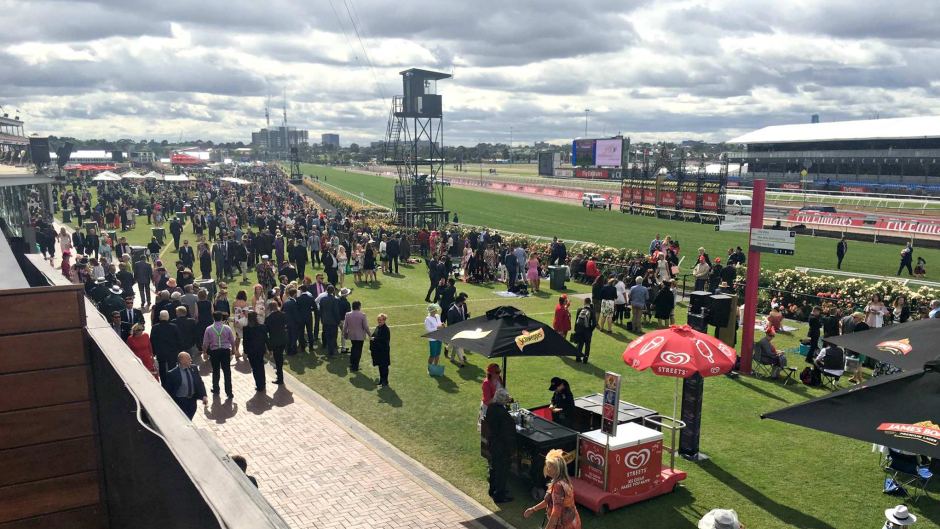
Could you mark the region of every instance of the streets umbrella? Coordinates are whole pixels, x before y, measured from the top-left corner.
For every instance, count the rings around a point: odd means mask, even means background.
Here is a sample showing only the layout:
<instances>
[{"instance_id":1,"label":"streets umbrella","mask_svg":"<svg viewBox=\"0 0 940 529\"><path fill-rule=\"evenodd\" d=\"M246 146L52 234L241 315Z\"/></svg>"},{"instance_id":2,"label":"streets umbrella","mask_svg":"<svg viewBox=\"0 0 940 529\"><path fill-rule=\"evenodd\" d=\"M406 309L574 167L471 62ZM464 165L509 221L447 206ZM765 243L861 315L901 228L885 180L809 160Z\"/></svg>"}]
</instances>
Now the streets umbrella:
<instances>
[{"instance_id":1,"label":"streets umbrella","mask_svg":"<svg viewBox=\"0 0 940 529\"><path fill-rule=\"evenodd\" d=\"M940 322L935 322L930 317L920 320L828 338L825 341L843 348L890 364L904 371L921 370L927 362L935 359L940 353L936 347L940 341Z\"/></svg>"},{"instance_id":2,"label":"streets umbrella","mask_svg":"<svg viewBox=\"0 0 940 529\"><path fill-rule=\"evenodd\" d=\"M853 387L846 388L828 395L762 415L762 417L781 421L936 458L940 458L940 378L940 361L927 362L920 370L873 378Z\"/></svg>"},{"instance_id":3,"label":"streets umbrella","mask_svg":"<svg viewBox=\"0 0 940 529\"><path fill-rule=\"evenodd\" d=\"M481 354L488 358L503 357L503 373L505 378L507 357L516 356L577 356L577 349L548 325L526 316L524 312L512 306L502 306L489 310L483 315L422 335L427 338L439 340L452 347L458 347Z\"/></svg>"},{"instance_id":4,"label":"streets umbrella","mask_svg":"<svg viewBox=\"0 0 940 529\"><path fill-rule=\"evenodd\" d=\"M726 373L733 369L737 355L735 350L719 340L706 334L696 331L687 325L673 325L668 328L647 333L634 339L622 354L624 362L639 371L650 369L657 375L675 377L674 404L672 419L677 423L679 384L679 380L698 375L704 377ZM675 443L673 438L673 453L671 457L671 468L674 463L674 453Z\"/></svg>"}]
</instances>

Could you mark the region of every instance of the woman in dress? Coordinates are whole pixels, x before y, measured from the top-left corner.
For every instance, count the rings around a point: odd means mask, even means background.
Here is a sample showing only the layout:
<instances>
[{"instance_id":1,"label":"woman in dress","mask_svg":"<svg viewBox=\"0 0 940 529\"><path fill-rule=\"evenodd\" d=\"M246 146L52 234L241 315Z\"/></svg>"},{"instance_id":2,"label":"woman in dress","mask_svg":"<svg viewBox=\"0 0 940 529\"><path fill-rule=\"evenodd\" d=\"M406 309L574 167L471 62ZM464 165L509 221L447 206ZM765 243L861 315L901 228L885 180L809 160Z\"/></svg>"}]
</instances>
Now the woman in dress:
<instances>
[{"instance_id":1,"label":"woman in dress","mask_svg":"<svg viewBox=\"0 0 940 529\"><path fill-rule=\"evenodd\" d=\"M871 297L869 304L865 307L866 318L866 322L869 328L879 328L883 326L884 322L884 317L887 313L887 309L879 293L874 293Z\"/></svg>"},{"instance_id":2,"label":"woman in dress","mask_svg":"<svg viewBox=\"0 0 940 529\"><path fill-rule=\"evenodd\" d=\"M58 240L60 247L61 252L65 252L67 250L71 250L73 246L71 236L67 232L64 226L59 229Z\"/></svg>"},{"instance_id":3,"label":"woman in dress","mask_svg":"<svg viewBox=\"0 0 940 529\"><path fill-rule=\"evenodd\" d=\"M906 323L910 318L910 307L905 296L903 295L898 295L893 302L893 308L892 312L894 320L898 323Z\"/></svg>"},{"instance_id":4,"label":"woman in dress","mask_svg":"<svg viewBox=\"0 0 940 529\"><path fill-rule=\"evenodd\" d=\"M525 518L529 518L537 511L545 509L548 520L544 527L551 529L581 529L581 522L575 502L573 485L569 478L563 450L559 449L553 449L548 452L545 458L545 465L543 471L544 476L550 480L544 500L538 504L525 510L523 514Z\"/></svg>"},{"instance_id":5,"label":"woman in dress","mask_svg":"<svg viewBox=\"0 0 940 529\"><path fill-rule=\"evenodd\" d=\"M346 249L343 245L338 245L336 257L337 259L337 264L338 286L343 288L345 274L345 270L348 262L348 258L347 254Z\"/></svg>"},{"instance_id":6,"label":"woman in dress","mask_svg":"<svg viewBox=\"0 0 940 529\"><path fill-rule=\"evenodd\" d=\"M465 246L462 253L461 262L461 268L463 272L463 277L465 282L469 281L471 274L469 267L470 262L472 254L472 251L469 246Z\"/></svg>"},{"instance_id":7,"label":"woman in dress","mask_svg":"<svg viewBox=\"0 0 940 529\"><path fill-rule=\"evenodd\" d=\"M220 289L214 301L212 310L222 312L224 315L225 320L232 314L230 301L227 296L227 290L224 283L219 284Z\"/></svg>"},{"instance_id":8,"label":"woman in dress","mask_svg":"<svg viewBox=\"0 0 940 529\"><path fill-rule=\"evenodd\" d=\"M600 316L598 326L602 331L612 332L613 318L615 311L615 302L617 298L617 292L616 287L617 279L612 277L600 290L600 297L601 301Z\"/></svg>"},{"instance_id":9,"label":"woman in dress","mask_svg":"<svg viewBox=\"0 0 940 529\"><path fill-rule=\"evenodd\" d=\"M149 335L144 330L144 324L137 323L133 325L130 336L127 339L127 345L148 371L159 381L159 376L155 364L151 341Z\"/></svg>"},{"instance_id":10,"label":"woman in dress","mask_svg":"<svg viewBox=\"0 0 940 529\"><path fill-rule=\"evenodd\" d=\"M99 240L99 254L102 259L106 260L110 263L112 260L112 255L111 240L109 235L105 234Z\"/></svg>"},{"instance_id":11,"label":"woman in dress","mask_svg":"<svg viewBox=\"0 0 940 529\"><path fill-rule=\"evenodd\" d=\"M533 292L539 292L540 282L540 262L537 254L532 253L527 263L527 280L532 291Z\"/></svg>"},{"instance_id":12,"label":"woman in dress","mask_svg":"<svg viewBox=\"0 0 940 529\"><path fill-rule=\"evenodd\" d=\"M552 325L553 329L557 332L567 341L567 333L571 330L571 324L570 303L567 296L563 294L559 299L558 303L555 308L553 321Z\"/></svg>"},{"instance_id":13,"label":"woman in dress","mask_svg":"<svg viewBox=\"0 0 940 529\"><path fill-rule=\"evenodd\" d=\"M654 303L655 314L661 326L665 327L667 323L672 326L675 322L674 313L675 301L675 297L671 287L672 281L667 279L663 284L656 296Z\"/></svg>"},{"instance_id":14,"label":"woman in dress","mask_svg":"<svg viewBox=\"0 0 940 529\"><path fill-rule=\"evenodd\" d=\"M365 280L370 283L376 280L376 266L375 253L372 244L367 244L364 257L363 266L365 273Z\"/></svg>"},{"instance_id":15,"label":"woman in dress","mask_svg":"<svg viewBox=\"0 0 940 529\"><path fill-rule=\"evenodd\" d=\"M251 301L251 306L255 313L259 324L263 324L264 322L266 299L264 288L261 284L255 284L253 288L253 293Z\"/></svg>"},{"instance_id":16,"label":"woman in dress","mask_svg":"<svg viewBox=\"0 0 940 529\"><path fill-rule=\"evenodd\" d=\"M240 349L239 347L242 341L244 328L248 325L247 313L250 308L248 303L247 294L244 290L239 290L232 305L233 313L232 323L236 338L233 353L238 361L241 357Z\"/></svg>"},{"instance_id":17,"label":"woman in dress","mask_svg":"<svg viewBox=\"0 0 940 529\"><path fill-rule=\"evenodd\" d=\"M361 244L356 244L352 252L350 263L350 269L354 276L354 280L358 285L362 280L362 256L363 252Z\"/></svg>"},{"instance_id":18,"label":"woman in dress","mask_svg":"<svg viewBox=\"0 0 940 529\"><path fill-rule=\"evenodd\" d=\"M198 251L200 270L203 280L211 279L212 263L212 256L208 245L204 242L200 242Z\"/></svg>"}]
</instances>

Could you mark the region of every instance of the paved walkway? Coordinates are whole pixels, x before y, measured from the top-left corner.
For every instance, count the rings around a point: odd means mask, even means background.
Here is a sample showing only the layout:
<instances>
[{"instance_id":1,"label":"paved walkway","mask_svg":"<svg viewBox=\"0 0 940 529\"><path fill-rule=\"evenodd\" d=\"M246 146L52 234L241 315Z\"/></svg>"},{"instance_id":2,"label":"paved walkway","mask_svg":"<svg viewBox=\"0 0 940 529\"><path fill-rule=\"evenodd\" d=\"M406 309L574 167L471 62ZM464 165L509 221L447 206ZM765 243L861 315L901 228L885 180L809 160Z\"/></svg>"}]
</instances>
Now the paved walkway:
<instances>
[{"instance_id":1,"label":"paved walkway","mask_svg":"<svg viewBox=\"0 0 940 529\"><path fill-rule=\"evenodd\" d=\"M229 453L243 455L249 461L248 473L258 478L260 492L294 529L451 528L482 527L492 529L510 527L493 513L399 450L286 372L284 386L269 384L275 379L272 365L266 365L267 393L256 393L248 362L232 360L233 397L231 401L211 396L208 407L200 406L193 421L197 427L210 431ZM211 371L206 363L200 369L208 390L211 386ZM61 253L57 248L55 266L60 266Z\"/></svg>"},{"instance_id":2,"label":"paved walkway","mask_svg":"<svg viewBox=\"0 0 940 529\"><path fill-rule=\"evenodd\" d=\"M286 386L269 385L268 394L256 393L247 362L233 362L233 385L235 398L230 402L215 397L204 410L202 406L193 421L196 426L209 430L228 451L245 456L249 463L248 473L257 477L261 492L293 528L419 528L500 527L503 523L488 510L395 448L294 378L285 374ZM268 365L267 381L274 380L273 369ZM211 381L208 375L204 381L209 388Z\"/></svg>"}]
</instances>

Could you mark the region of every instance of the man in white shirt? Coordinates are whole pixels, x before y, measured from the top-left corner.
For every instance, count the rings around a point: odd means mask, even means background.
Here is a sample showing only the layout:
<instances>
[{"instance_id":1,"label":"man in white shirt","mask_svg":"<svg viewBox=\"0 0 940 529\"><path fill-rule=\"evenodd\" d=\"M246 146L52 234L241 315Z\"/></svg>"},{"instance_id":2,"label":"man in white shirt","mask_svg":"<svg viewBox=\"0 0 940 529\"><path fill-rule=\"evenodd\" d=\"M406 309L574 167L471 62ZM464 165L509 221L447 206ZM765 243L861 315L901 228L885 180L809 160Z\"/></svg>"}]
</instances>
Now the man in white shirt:
<instances>
[{"instance_id":1,"label":"man in white shirt","mask_svg":"<svg viewBox=\"0 0 940 529\"><path fill-rule=\"evenodd\" d=\"M627 300L627 294L628 290L624 281L624 274L619 274L617 282L615 286L617 293L617 297L615 300L615 305L614 322L622 324L626 312Z\"/></svg>"}]
</instances>

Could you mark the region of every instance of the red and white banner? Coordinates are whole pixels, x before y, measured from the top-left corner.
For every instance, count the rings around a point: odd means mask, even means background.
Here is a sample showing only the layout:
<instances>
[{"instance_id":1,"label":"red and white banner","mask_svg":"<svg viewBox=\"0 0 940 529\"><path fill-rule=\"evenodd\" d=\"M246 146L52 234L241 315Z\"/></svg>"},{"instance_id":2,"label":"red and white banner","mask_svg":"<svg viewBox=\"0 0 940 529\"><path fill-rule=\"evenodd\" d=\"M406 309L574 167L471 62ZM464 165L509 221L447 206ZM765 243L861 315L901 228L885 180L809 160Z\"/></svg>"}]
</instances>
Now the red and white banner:
<instances>
[{"instance_id":1,"label":"red and white banner","mask_svg":"<svg viewBox=\"0 0 940 529\"><path fill-rule=\"evenodd\" d=\"M788 190L800 190L802 189L801 184L797 183L784 183L781 185L781 189Z\"/></svg>"},{"instance_id":2,"label":"red and white banner","mask_svg":"<svg viewBox=\"0 0 940 529\"><path fill-rule=\"evenodd\" d=\"M736 188L740 187L740 182L734 181L731 181L727 182L727 187L731 187Z\"/></svg>"},{"instance_id":3,"label":"red and white banner","mask_svg":"<svg viewBox=\"0 0 940 529\"><path fill-rule=\"evenodd\" d=\"M703 193L703 210L708 211L718 211L718 201L719 193Z\"/></svg>"},{"instance_id":4,"label":"red and white banner","mask_svg":"<svg viewBox=\"0 0 940 529\"><path fill-rule=\"evenodd\" d=\"M671 209L675 209L676 203L676 191L661 191L660 194L659 206Z\"/></svg>"},{"instance_id":5,"label":"red and white banner","mask_svg":"<svg viewBox=\"0 0 940 529\"><path fill-rule=\"evenodd\" d=\"M682 194L682 200L681 198L682 208L685 209L694 210L696 207L696 203L697 193L686 192Z\"/></svg>"},{"instance_id":6,"label":"red and white banner","mask_svg":"<svg viewBox=\"0 0 940 529\"><path fill-rule=\"evenodd\" d=\"M876 222L875 227L881 229L895 231L901 231L911 233L918 233L936 235L940 235L940 221L924 220L915 221L889 218L881 218Z\"/></svg>"},{"instance_id":7,"label":"red and white banner","mask_svg":"<svg viewBox=\"0 0 940 529\"><path fill-rule=\"evenodd\" d=\"M840 226L844 227L851 226L863 226L865 217L863 214L843 213L800 212L799 210L792 210L788 215L787 220L803 224L811 224L831 226Z\"/></svg>"},{"instance_id":8,"label":"red and white banner","mask_svg":"<svg viewBox=\"0 0 940 529\"><path fill-rule=\"evenodd\" d=\"M866 193L867 192L867 188L860 186L841 186L841 192Z\"/></svg>"},{"instance_id":9,"label":"red and white banner","mask_svg":"<svg viewBox=\"0 0 940 529\"><path fill-rule=\"evenodd\" d=\"M610 177L609 171L605 169L577 169L575 172L575 176L578 178L593 179L609 179Z\"/></svg>"}]
</instances>

